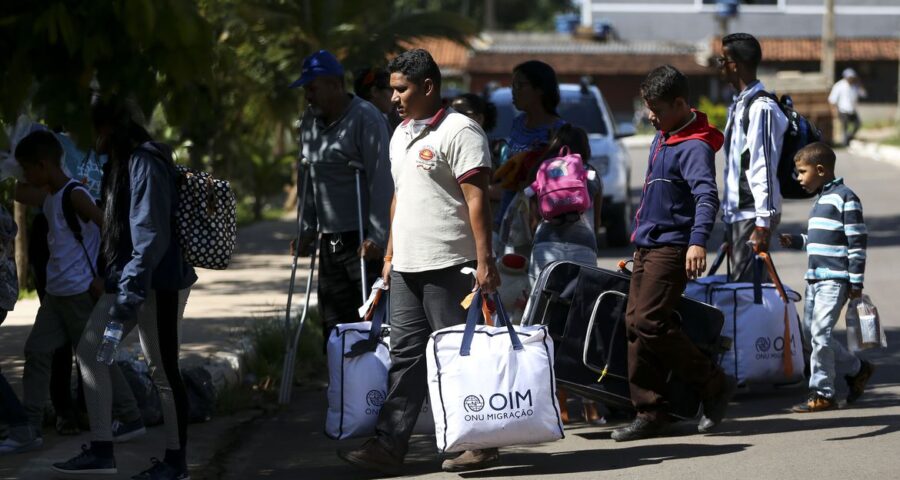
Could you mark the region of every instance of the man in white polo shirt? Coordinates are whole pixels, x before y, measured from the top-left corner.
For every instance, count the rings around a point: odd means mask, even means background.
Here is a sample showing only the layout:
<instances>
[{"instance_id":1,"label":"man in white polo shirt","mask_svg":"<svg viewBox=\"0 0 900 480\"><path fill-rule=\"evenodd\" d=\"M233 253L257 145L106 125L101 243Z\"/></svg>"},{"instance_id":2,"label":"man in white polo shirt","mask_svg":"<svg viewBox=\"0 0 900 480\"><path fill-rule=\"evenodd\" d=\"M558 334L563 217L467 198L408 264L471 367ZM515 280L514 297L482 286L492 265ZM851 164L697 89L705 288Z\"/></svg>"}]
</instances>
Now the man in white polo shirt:
<instances>
[{"instance_id":1,"label":"man in white polo shirt","mask_svg":"<svg viewBox=\"0 0 900 480\"><path fill-rule=\"evenodd\" d=\"M491 219L488 194L491 158L487 138L479 125L464 115L441 106L440 86L441 74L431 55L423 49L406 51L391 61L388 68L391 73L392 100L404 120L393 135L390 147L391 168L395 187L391 210L391 224L383 275L391 290L391 361L388 395L381 408L375 435L358 450L338 452L341 458L356 466L386 474L399 474L407 451L409 439L427 393L425 349L430 334L436 330L465 322L465 313L459 303L473 288L471 277L460 272L462 267L476 267L476 282L484 292L493 292L500 283L491 249ZM466 452L456 459L445 461L444 470L460 471L487 467L498 460L497 449Z\"/></svg>"}]
</instances>

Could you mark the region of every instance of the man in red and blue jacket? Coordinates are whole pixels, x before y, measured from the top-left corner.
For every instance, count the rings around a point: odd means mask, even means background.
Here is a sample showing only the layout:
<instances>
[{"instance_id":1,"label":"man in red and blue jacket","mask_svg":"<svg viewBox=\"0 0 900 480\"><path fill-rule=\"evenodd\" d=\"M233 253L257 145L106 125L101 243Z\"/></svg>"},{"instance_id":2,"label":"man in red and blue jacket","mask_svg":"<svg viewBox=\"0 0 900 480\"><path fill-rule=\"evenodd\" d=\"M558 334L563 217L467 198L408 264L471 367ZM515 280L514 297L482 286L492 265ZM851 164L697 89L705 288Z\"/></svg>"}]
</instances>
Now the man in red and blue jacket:
<instances>
[{"instance_id":1,"label":"man in red and blue jacket","mask_svg":"<svg viewBox=\"0 0 900 480\"><path fill-rule=\"evenodd\" d=\"M698 278L706 270L706 245L719 207L714 158L724 141L722 133L709 125L705 114L692 109L687 100L689 93L687 77L673 67L666 65L653 70L641 84L641 92L651 122L658 131L652 145L640 206L636 212L632 240L636 247L626 314L628 349L628 369L631 399L638 413L633 423L613 432L612 438L617 441L635 440L661 435L670 421L666 411L669 403L665 397L667 375L669 370L694 389L702 400L704 415L698 427L701 434L709 431L724 418L725 410L735 388L735 381L695 346L671 318L689 279Z\"/></svg>"}]
</instances>

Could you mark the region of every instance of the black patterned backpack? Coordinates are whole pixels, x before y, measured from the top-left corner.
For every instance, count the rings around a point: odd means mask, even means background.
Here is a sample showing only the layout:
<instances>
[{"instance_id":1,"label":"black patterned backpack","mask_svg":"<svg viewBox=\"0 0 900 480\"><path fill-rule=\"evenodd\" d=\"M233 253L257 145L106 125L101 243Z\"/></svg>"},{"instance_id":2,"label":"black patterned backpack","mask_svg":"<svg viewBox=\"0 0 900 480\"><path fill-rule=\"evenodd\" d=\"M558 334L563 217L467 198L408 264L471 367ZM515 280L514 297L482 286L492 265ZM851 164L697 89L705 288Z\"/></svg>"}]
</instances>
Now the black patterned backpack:
<instances>
[{"instance_id":1,"label":"black patterned backpack","mask_svg":"<svg viewBox=\"0 0 900 480\"><path fill-rule=\"evenodd\" d=\"M213 178L209 173L195 170L177 164L179 204L175 212L175 227L184 258L193 267L221 270L228 268L236 243L236 199L228 181Z\"/></svg>"},{"instance_id":2,"label":"black patterned backpack","mask_svg":"<svg viewBox=\"0 0 900 480\"><path fill-rule=\"evenodd\" d=\"M167 165L174 166L178 192L178 203L173 220L175 230L184 260L193 267L220 270L228 268L236 243L236 198L228 181L217 179L207 172L199 171L174 163L174 155L165 160L161 151L171 152L171 149L163 144L157 144L155 149L140 147L139 151L164 161Z\"/></svg>"}]
</instances>

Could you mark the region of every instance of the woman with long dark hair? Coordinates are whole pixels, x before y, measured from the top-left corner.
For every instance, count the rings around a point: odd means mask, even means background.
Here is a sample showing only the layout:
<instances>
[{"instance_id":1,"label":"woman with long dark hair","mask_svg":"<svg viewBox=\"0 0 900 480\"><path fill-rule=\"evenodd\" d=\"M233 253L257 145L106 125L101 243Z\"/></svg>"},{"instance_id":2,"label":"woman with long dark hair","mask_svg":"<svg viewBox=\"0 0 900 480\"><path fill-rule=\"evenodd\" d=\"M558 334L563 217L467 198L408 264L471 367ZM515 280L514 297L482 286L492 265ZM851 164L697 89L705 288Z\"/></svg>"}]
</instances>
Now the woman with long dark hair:
<instances>
[{"instance_id":1,"label":"woman with long dark hair","mask_svg":"<svg viewBox=\"0 0 900 480\"><path fill-rule=\"evenodd\" d=\"M142 348L149 362L152 379L160 391L166 431L166 448L162 462L153 457L151 467L132 478L142 480L174 479L184 480L189 478L186 462L188 400L178 363L178 324L182 318L190 288L197 278L193 268L185 262L173 229L173 218L178 199L176 173L171 147L153 141L145 129L135 121L127 103L115 98L97 99L91 109L97 152L109 156L103 187L105 200L102 239L102 252L106 261L106 292L97 303L77 348L77 357L83 377L91 428L91 445L83 446L80 454L66 462L54 464L54 471L71 474L117 474L113 450L111 423L112 385L108 363L112 358L107 350L102 363L98 357L98 348L117 345L116 331L122 339L136 326L139 330Z\"/></svg>"},{"instance_id":2,"label":"woman with long dark hair","mask_svg":"<svg viewBox=\"0 0 900 480\"><path fill-rule=\"evenodd\" d=\"M529 174L544 154L553 132L564 124L557 111L560 100L559 84L555 72L551 66L541 61L531 60L518 65L513 69L512 88L513 105L522 113L514 119L507 143L506 154L494 176L503 189L501 204L495 220L500 229L500 240L508 251L511 247L528 257L532 240L530 233L524 232L530 222L530 215L527 211L527 203L521 192L530 181ZM515 202L515 208L509 207Z\"/></svg>"}]
</instances>

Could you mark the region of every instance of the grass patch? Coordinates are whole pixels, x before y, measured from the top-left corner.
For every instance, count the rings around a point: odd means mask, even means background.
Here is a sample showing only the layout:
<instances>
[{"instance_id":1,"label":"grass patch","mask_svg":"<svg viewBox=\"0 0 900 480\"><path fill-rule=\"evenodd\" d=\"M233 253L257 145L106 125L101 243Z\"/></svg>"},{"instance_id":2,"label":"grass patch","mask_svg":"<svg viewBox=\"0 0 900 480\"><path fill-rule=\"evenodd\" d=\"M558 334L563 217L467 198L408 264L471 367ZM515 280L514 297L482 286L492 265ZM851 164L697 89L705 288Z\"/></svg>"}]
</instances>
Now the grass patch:
<instances>
[{"instance_id":1,"label":"grass patch","mask_svg":"<svg viewBox=\"0 0 900 480\"><path fill-rule=\"evenodd\" d=\"M898 134L888 138L883 141L882 143L895 146L900 146L900 133L898 133Z\"/></svg>"},{"instance_id":2,"label":"grass patch","mask_svg":"<svg viewBox=\"0 0 900 480\"><path fill-rule=\"evenodd\" d=\"M249 327L248 334L252 350L244 358L247 369L248 382L253 386L253 390L264 395L269 395L279 390L285 355L286 339L295 332L284 332L284 322L282 318L271 318L258 321ZM319 382L327 378L327 368L323 349L323 335L322 326L316 311L310 310L300 337L296 356L294 382L304 384ZM242 401L239 397L235 402Z\"/></svg>"},{"instance_id":3,"label":"grass patch","mask_svg":"<svg viewBox=\"0 0 900 480\"><path fill-rule=\"evenodd\" d=\"M236 215L238 226L246 226L254 223L258 221L277 220L283 217L285 212L283 208L271 206L266 206L262 212L262 218L258 220L254 218L252 203L241 201L237 203Z\"/></svg>"},{"instance_id":4,"label":"grass patch","mask_svg":"<svg viewBox=\"0 0 900 480\"><path fill-rule=\"evenodd\" d=\"M33 299L38 298L37 290L32 289L19 289L18 296L18 300Z\"/></svg>"}]
</instances>

